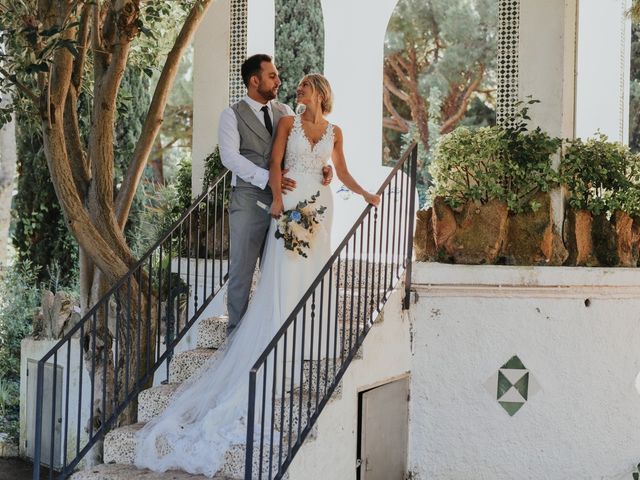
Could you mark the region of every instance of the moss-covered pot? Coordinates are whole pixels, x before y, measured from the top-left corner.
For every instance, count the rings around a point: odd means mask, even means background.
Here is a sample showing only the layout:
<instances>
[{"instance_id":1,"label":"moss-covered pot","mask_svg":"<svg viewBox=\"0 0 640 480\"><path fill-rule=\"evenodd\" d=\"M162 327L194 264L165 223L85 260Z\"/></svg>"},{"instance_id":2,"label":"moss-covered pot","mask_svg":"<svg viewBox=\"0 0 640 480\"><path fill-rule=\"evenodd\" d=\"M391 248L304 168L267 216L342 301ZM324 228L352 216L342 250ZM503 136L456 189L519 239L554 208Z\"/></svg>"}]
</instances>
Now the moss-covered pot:
<instances>
[{"instance_id":1,"label":"moss-covered pot","mask_svg":"<svg viewBox=\"0 0 640 480\"><path fill-rule=\"evenodd\" d=\"M506 237L508 212L507 205L503 202L495 200L482 204L475 202L469 202L462 207L461 211L457 212L447 205L441 196L434 199L432 219L436 249L443 249L448 259L454 263L469 264L494 264L499 256Z\"/></svg>"}]
</instances>

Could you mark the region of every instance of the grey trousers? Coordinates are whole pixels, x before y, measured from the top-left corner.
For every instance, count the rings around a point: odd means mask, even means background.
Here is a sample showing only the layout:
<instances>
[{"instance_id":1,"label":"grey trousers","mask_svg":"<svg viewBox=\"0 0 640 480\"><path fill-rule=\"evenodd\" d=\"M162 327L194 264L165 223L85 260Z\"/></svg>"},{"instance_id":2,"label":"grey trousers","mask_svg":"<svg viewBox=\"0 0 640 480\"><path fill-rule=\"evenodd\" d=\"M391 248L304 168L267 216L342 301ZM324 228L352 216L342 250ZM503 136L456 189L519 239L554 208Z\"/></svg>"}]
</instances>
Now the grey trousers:
<instances>
[{"instance_id":1,"label":"grey trousers","mask_svg":"<svg viewBox=\"0 0 640 480\"><path fill-rule=\"evenodd\" d=\"M234 188L231 194L229 209L230 235L230 254L229 279L227 291L227 303L229 318L229 328L231 329L237 326L247 309L253 274L258 260L262 253L271 218L268 213L257 206L256 201L260 201L268 206L273 202L270 189L263 190L253 187L239 186Z\"/></svg>"}]
</instances>

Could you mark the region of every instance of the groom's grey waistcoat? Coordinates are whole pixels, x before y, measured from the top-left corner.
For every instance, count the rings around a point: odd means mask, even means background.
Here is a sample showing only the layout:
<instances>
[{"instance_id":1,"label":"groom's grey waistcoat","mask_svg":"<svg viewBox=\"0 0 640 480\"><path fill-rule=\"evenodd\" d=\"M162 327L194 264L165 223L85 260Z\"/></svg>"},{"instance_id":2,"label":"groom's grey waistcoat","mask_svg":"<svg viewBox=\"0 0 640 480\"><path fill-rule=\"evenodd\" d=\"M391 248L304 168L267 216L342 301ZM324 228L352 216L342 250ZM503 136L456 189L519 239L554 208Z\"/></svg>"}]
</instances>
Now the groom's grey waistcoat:
<instances>
[{"instance_id":1,"label":"groom's grey waistcoat","mask_svg":"<svg viewBox=\"0 0 640 480\"><path fill-rule=\"evenodd\" d=\"M227 299L230 327L236 327L247 308L252 279L258 257L264 243L271 219L270 215L259 208L255 202L260 201L268 206L271 202L271 192L268 185L264 190L236 176L236 187L232 194L229 208L230 220L230 257L228 295ZM273 138L251 108L245 101L240 101L231 107L236 116L240 142L239 153L258 166L267 170L269 169ZM284 105L277 102L271 102L274 133L280 119L288 113Z\"/></svg>"},{"instance_id":2,"label":"groom's grey waistcoat","mask_svg":"<svg viewBox=\"0 0 640 480\"><path fill-rule=\"evenodd\" d=\"M258 166L267 170L269 170L273 139L265 127L258 119L250 106L242 100L231 106L236 116L238 130L240 137L240 146L239 153L246 158ZM287 111L284 105L274 101L271 104L273 119L273 127L274 135L280 118L287 115ZM258 188L238 177L236 179L236 186Z\"/></svg>"}]
</instances>

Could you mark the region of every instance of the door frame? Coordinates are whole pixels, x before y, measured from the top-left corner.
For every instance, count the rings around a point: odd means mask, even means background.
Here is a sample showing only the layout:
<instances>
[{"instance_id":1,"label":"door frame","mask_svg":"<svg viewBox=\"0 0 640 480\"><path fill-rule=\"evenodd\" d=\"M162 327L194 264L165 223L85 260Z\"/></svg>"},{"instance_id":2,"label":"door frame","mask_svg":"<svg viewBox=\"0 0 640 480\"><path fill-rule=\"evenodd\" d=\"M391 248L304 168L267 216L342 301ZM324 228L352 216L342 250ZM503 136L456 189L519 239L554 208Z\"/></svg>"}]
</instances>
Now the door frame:
<instances>
[{"instance_id":1,"label":"door frame","mask_svg":"<svg viewBox=\"0 0 640 480\"><path fill-rule=\"evenodd\" d=\"M409 396L407 400L409 403L411 396L411 372L407 370L407 372L384 379L358 388L357 393L358 397L357 414L356 465L356 480L361 480L361 473L362 461L361 457L363 416L363 395L367 392L388 384L401 380L408 379L409 381Z\"/></svg>"}]
</instances>

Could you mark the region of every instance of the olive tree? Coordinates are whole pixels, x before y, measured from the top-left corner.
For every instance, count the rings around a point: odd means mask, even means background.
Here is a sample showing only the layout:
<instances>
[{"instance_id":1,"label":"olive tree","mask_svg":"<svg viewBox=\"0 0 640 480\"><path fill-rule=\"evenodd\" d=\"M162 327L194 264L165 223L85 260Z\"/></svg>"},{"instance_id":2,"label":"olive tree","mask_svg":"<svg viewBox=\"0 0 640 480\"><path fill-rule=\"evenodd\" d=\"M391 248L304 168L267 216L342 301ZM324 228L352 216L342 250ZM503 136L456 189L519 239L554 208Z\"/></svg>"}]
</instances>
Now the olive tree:
<instances>
[{"instance_id":1,"label":"olive tree","mask_svg":"<svg viewBox=\"0 0 640 480\"><path fill-rule=\"evenodd\" d=\"M212 0L177 0L170 2L150 0L0 0L0 41L8 46L6 53L0 60L0 92L4 96L13 93L12 109L26 111L37 118L41 126L44 151L50 176L67 225L79 245L79 260L81 307L86 312L116 280L124 276L136 260L126 240L124 229L136 192L154 142L162 124L165 106L182 57ZM121 182L115 183L115 126L119 91L126 67L134 63L139 66L141 74L151 75L156 68L160 72L140 134ZM98 318L95 338L104 339L95 351L95 379L114 379L111 346L113 337L104 318ZM103 385L97 385L92 422L99 422L98 405L113 407L113 381L104 387L107 397L102 399ZM173 39L153 29L165 18L171 18L177 28ZM150 44L166 44L166 56L157 57L151 54ZM135 420L135 404L120 417L123 424ZM145 336L156 331L157 325L141 329L142 346L148 345ZM90 362L91 340L89 332L85 341L85 360ZM135 338L139 323L132 317L129 339ZM89 128L81 129L81 120L86 114ZM124 382L123 374L119 372L118 382ZM83 93L89 101L80 103ZM136 372L129 372L131 381ZM141 365L143 372L150 366ZM140 358L148 358L144 351Z\"/></svg>"}]
</instances>

